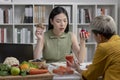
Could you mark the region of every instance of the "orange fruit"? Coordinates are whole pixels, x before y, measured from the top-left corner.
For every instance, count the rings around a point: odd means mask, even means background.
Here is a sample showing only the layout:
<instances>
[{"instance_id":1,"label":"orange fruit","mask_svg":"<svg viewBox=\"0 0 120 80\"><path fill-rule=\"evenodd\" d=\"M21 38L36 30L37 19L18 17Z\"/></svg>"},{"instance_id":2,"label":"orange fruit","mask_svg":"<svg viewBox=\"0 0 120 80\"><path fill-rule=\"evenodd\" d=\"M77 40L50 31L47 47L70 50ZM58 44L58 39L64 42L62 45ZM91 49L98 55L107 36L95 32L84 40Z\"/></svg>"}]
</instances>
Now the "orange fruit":
<instances>
[{"instance_id":1,"label":"orange fruit","mask_svg":"<svg viewBox=\"0 0 120 80\"><path fill-rule=\"evenodd\" d=\"M29 69L29 65L27 64L21 64L20 67L21 70L28 70Z\"/></svg>"}]
</instances>

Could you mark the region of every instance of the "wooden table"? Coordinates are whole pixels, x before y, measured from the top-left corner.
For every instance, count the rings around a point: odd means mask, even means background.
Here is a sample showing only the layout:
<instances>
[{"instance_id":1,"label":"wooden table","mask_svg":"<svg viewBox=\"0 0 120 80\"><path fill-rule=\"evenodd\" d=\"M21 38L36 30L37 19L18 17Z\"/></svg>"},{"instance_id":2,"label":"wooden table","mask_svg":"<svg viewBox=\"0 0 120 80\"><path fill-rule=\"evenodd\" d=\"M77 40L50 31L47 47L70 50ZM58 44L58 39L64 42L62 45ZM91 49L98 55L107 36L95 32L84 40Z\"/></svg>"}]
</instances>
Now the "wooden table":
<instances>
[{"instance_id":1,"label":"wooden table","mask_svg":"<svg viewBox=\"0 0 120 80\"><path fill-rule=\"evenodd\" d=\"M44 74L40 74L34 75L20 76L0 76L0 80L52 80L53 79L53 75L50 73L46 73Z\"/></svg>"}]
</instances>

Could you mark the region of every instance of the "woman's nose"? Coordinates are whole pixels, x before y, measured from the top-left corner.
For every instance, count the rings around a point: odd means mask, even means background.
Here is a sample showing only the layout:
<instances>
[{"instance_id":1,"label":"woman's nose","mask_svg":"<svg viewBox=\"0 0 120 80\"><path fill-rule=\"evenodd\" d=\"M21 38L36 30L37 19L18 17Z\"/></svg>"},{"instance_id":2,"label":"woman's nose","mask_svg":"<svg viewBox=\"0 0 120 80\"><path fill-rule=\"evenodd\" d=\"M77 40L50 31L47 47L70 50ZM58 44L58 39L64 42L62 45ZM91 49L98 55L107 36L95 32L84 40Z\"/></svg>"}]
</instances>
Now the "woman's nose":
<instances>
[{"instance_id":1,"label":"woman's nose","mask_svg":"<svg viewBox=\"0 0 120 80\"><path fill-rule=\"evenodd\" d=\"M62 22L61 20L61 26L65 25L64 24L63 20Z\"/></svg>"}]
</instances>

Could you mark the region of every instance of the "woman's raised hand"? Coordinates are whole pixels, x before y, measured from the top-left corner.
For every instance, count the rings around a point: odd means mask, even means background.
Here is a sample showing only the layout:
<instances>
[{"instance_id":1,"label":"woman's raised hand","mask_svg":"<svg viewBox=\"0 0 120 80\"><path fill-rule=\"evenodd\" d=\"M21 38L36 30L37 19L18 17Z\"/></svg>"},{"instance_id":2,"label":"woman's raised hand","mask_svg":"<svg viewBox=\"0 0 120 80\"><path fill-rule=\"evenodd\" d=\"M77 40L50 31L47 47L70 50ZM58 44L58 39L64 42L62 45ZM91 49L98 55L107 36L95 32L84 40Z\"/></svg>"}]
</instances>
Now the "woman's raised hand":
<instances>
[{"instance_id":1,"label":"woman's raised hand","mask_svg":"<svg viewBox=\"0 0 120 80\"><path fill-rule=\"evenodd\" d=\"M41 23L37 25L36 26L36 30L35 34L38 40L44 39L43 38L43 37L45 30L45 26Z\"/></svg>"},{"instance_id":2,"label":"woman's raised hand","mask_svg":"<svg viewBox=\"0 0 120 80\"><path fill-rule=\"evenodd\" d=\"M80 40L83 40L84 41L88 39L90 35L91 34L87 31L83 29L80 31Z\"/></svg>"}]
</instances>

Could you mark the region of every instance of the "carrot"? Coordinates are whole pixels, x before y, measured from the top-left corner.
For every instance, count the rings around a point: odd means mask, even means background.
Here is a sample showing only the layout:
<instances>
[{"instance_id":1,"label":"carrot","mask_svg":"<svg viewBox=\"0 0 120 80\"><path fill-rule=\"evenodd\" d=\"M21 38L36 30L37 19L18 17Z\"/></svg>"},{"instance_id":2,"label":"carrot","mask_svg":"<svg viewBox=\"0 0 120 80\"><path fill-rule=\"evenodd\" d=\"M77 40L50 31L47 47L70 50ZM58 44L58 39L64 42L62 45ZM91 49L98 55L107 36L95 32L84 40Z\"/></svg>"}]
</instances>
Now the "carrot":
<instances>
[{"instance_id":1,"label":"carrot","mask_svg":"<svg viewBox=\"0 0 120 80\"><path fill-rule=\"evenodd\" d=\"M30 69L29 73L30 75L39 74L47 73L48 71L48 69Z\"/></svg>"}]
</instances>

